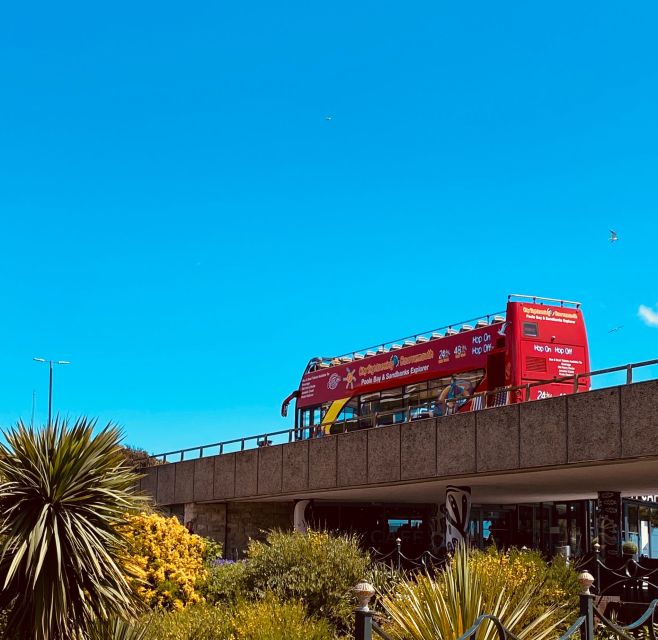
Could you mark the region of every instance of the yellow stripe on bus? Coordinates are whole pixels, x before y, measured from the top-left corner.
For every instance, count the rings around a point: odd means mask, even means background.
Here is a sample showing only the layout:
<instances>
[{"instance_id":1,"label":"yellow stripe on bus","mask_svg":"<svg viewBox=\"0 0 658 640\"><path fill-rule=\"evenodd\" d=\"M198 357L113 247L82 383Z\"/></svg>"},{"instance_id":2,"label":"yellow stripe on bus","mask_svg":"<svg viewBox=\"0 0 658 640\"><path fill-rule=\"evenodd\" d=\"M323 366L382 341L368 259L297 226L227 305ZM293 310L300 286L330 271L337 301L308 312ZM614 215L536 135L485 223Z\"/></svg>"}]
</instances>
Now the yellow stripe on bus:
<instances>
[{"instance_id":1,"label":"yellow stripe on bus","mask_svg":"<svg viewBox=\"0 0 658 640\"><path fill-rule=\"evenodd\" d=\"M325 434L330 434L330 423L336 420L339 414L342 410L345 405L350 399L350 397L333 401L326 413L323 419L321 424L325 426L323 430Z\"/></svg>"}]
</instances>

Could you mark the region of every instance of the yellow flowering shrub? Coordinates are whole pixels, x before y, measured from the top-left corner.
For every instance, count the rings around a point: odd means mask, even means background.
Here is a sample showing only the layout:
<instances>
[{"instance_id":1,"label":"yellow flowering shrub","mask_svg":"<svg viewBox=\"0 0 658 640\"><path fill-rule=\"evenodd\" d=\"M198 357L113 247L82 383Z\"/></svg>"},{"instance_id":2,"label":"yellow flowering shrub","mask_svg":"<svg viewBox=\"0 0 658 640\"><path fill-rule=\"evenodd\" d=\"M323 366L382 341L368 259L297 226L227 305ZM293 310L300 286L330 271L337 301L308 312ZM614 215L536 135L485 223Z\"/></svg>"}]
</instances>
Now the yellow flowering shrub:
<instances>
[{"instance_id":1,"label":"yellow flowering shrub","mask_svg":"<svg viewBox=\"0 0 658 640\"><path fill-rule=\"evenodd\" d=\"M206 579L207 571L204 561L207 543L202 537L191 533L174 517L166 517L153 513L143 513L127 516L128 526L125 534L130 542L132 555L128 561L137 568L136 591L149 607L170 610L182 610L185 606L204 600L196 588L200 582Z\"/></svg>"},{"instance_id":2,"label":"yellow flowering shrub","mask_svg":"<svg viewBox=\"0 0 658 640\"><path fill-rule=\"evenodd\" d=\"M556 557L549 565L537 551L513 549L504 552L492 547L486 551L471 550L468 560L469 566L483 580L484 592L485 606L491 605L502 591L510 593L512 598L530 584L535 586L535 596L524 618L524 622L534 619L546 608L557 604L561 606L560 616L570 615L576 611L580 589L576 571L565 563L562 558Z\"/></svg>"}]
</instances>

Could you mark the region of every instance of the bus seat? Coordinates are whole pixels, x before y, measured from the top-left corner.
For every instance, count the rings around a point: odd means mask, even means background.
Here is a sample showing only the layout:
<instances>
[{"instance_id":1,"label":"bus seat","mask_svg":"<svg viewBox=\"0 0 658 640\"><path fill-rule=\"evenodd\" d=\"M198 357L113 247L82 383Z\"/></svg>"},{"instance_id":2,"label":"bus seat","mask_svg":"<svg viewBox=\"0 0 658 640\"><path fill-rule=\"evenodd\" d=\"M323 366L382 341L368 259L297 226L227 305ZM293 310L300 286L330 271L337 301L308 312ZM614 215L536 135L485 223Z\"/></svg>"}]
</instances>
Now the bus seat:
<instances>
[{"instance_id":1,"label":"bus seat","mask_svg":"<svg viewBox=\"0 0 658 640\"><path fill-rule=\"evenodd\" d=\"M460 329L460 332L464 332L473 330L473 326L472 326L468 324L464 324Z\"/></svg>"},{"instance_id":2,"label":"bus seat","mask_svg":"<svg viewBox=\"0 0 658 640\"><path fill-rule=\"evenodd\" d=\"M424 336L418 336L416 339L416 343L424 343L428 341L428 338Z\"/></svg>"}]
</instances>

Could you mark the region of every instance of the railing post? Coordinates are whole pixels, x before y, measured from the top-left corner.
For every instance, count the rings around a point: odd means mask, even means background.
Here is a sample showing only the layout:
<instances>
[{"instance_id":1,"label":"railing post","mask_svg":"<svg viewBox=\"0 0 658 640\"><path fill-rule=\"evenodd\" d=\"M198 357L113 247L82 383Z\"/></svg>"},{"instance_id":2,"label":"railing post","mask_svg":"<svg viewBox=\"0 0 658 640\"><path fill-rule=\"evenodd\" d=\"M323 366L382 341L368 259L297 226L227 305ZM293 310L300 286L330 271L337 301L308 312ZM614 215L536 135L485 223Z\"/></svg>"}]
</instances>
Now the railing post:
<instances>
[{"instance_id":1,"label":"railing post","mask_svg":"<svg viewBox=\"0 0 658 640\"><path fill-rule=\"evenodd\" d=\"M398 537L395 542L396 542L397 565L397 570L400 571L401 569L401 539Z\"/></svg>"},{"instance_id":2,"label":"railing post","mask_svg":"<svg viewBox=\"0 0 658 640\"><path fill-rule=\"evenodd\" d=\"M531 390L530 392L531 386L530 388L530 383L527 383L525 389L525 401L529 401L530 400L530 396Z\"/></svg>"},{"instance_id":3,"label":"railing post","mask_svg":"<svg viewBox=\"0 0 658 640\"><path fill-rule=\"evenodd\" d=\"M219 455L223 455L224 444L222 443L220 443L219 448Z\"/></svg>"},{"instance_id":4,"label":"railing post","mask_svg":"<svg viewBox=\"0 0 658 640\"><path fill-rule=\"evenodd\" d=\"M632 383L633 373L633 368L631 364L627 364L627 369L626 384L630 384Z\"/></svg>"},{"instance_id":5,"label":"railing post","mask_svg":"<svg viewBox=\"0 0 658 640\"><path fill-rule=\"evenodd\" d=\"M355 613L355 630L354 634L355 640L372 640L372 611L363 611L357 610Z\"/></svg>"},{"instance_id":6,"label":"railing post","mask_svg":"<svg viewBox=\"0 0 658 640\"><path fill-rule=\"evenodd\" d=\"M600 573L600 561L601 545L597 542L592 546L594 547L595 557L596 578L597 590L599 595L603 594L602 593L602 587Z\"/></svg>"},{"instance_id":7,"label":"railing post","mask_svg":"<svg viewBox=\"0 0 658 640\"><path fill-rule=\"evenodd\" d=\"M573 389L573 393L577 393L579 384L578 385L579 376L577 373L574 377Z\"/></svg>"},{"instance_id":8,"label":"railing post","mask_svg":"<svg viewBox=\"0 0 658 640\"><path fill-rule=\"evenodd\" d=\"M355 640L372 640L372 613L369 609L369 603L375 592L374 588L369 583L362 581L353 588L352 591L358 600L359 605L355 612L355 625L354 634Z\"/></svg>"},{"instance_id":9,"label":"railing post","mask_svg":"<svg viewBox=\"0 0 658 640\"><path fill-rule=\"evenodd\" d=\"M243 437L241 440L241 451L244 451L245 449L245 440Z\"/></svg>"},{"instance_id":10,"label":"railing post","mask_svg":"<svg viewBox=\"0 0 658 640\"><path fill-rule=\"evenodd\" d=\"M580 629L581 640L594 640L594 625L593 602L593 597L590 593L589 589L592 585L594 581L593 576L587 572L582 572L578 577L582 590L580 597L580 604L579 611L580 615L585 617L584 622Z\"/></svg>"}]
</instances>

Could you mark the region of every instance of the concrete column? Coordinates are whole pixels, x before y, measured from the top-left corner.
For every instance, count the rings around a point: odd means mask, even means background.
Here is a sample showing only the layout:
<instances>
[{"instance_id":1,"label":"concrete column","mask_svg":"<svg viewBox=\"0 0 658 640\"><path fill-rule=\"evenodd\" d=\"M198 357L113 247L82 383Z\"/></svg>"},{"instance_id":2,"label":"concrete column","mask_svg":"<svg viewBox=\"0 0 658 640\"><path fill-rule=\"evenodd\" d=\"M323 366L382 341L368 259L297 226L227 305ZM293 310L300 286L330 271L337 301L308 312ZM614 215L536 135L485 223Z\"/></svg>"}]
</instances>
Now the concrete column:
<instances>
[{"instance_id":1,"label":"concrete column","mask_svg":"<svg viewBox=\"0 0 658 640\"><path fill-rule=\"evenodd\" d=\"M308 529L308 524L305 517L305 512L307 507L311 501L309 500L300 500L295 504L294 511L294 531L305 533Z\"/></svg>"}]
</instances>

